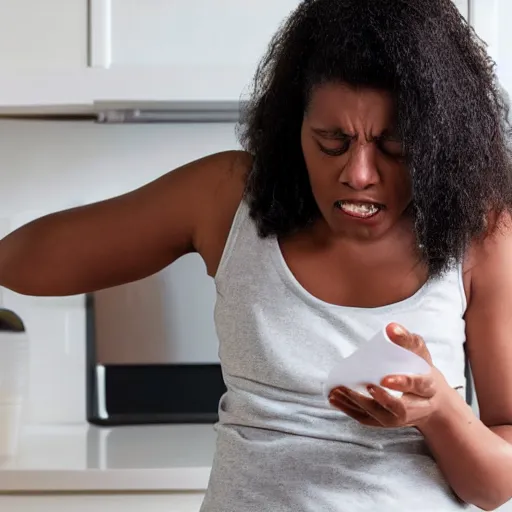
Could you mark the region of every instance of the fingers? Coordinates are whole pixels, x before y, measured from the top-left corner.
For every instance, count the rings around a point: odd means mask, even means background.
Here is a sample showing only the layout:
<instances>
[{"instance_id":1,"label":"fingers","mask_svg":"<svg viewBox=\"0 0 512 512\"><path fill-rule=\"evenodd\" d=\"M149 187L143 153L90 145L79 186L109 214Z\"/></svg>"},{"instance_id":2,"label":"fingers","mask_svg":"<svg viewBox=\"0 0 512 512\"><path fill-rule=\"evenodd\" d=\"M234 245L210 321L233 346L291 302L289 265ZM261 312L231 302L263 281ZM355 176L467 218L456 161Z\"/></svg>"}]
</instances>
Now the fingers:
<instances>
[{"instance_id":1,"label":"fingers","mask_svg":"<svg viewBox=\"0 0 512 512\"><path fill-rule=\"evenodd\" d=\"M394 397L388 393L383 388L376 386L369 386L368 389L374 400L377 403L384 409L393 416L392 423L397 423L401 420L405 419L407 412L406 407L402 400ZM389 414L388 416L388 424L389 422Z\"/></svg>"},{"instance_id":2,"label":"fingers","mask_svg":"<svg viewBox=\"0 0 512 512\"><path fill-rule=\"evenodd\" d=\"M342 406L344 408L359 414L367 415L366 411L354 402L349 399L342 391L338 390L333 390L329 398L330 403L336 407Z\"/></svg>"},{"instance_id":3,"label":"fingers","mask_svg":"<svg viewBox=\"0 0 512 512\"><path fill-rule=\"evenodd\" d=\"M385 377L380 384L387 388L402 392L402 393L411 394L428 399L432 398L436 392L436 383L433 375L431 373L427 375L393 375Z\"/></svg>"},{"instance_id":4,"label":"fingers","mask_svg":"<svg viewBox=\"0 0 512 512\"><path fill-rule=\"evenodd\" d=\"M363 409L349 399L339 390L334 390L330 395L329 400L332 405L348 416L362 424L362 425L375 427L380 426L380 423L371 416Z\"/></svg>"},{"instance_id":5,"label":"fingers","mask_svg":"<svg viewBox=\"0 0 512 512\"><path fill-rule=\"evenodd\" d=\"M346 388L338 388L331 393L330 397L330 401L332 405L360 423L367 426L392 428L409 426L413 425L416 420L425 416L431 406L428 399L418 399L411 409L411 401L407 397L397 398L391 395L384 389L378 386L369 385L368 390L373 398L369 398L351 390Z\"/></svg>"},{"instance_id":6,"label":"fingers","mask_svg":"<svg viewBox=\"0 0 512 512\"><path fill-rule=\"evenodd\" d=\"M395 422L395 418L389 417L392 413L372 398L367 397L351 390L347 388L337 388L331 392L330 399L331 404L344 412L344 413L363 424L369 426L385 426Z\"/></svg>"},{"instance_id":7,"label":"fingers","mask_svg":"<svg viewBox=\"0 0 512 512\"><path fill-rule=\"evenodd\" d=\"M425 343L421 337L406 330L402 325L395 323L389 323L386 328L386 332L390 339L392 341L398 345L418 355L424 359L430 364L432 364L431 356Z\"/></svg>"},{"instance_id":8,"label":"fingers","mask_svg":"<svg viewBox=\"0 0 512 512\"><path fill-rule=\"evenodd\" d=\"M376 420L367 414L363 414L357 413L347 408L343 404L338 406L334 406L349 417L353 419L362 425L370 427L382 427L382 425Z\"/></svg>"},{"instance_id":9,"label":"fingers","mask_svg":"<svg viewBox=\"0 0 512 512\"><path fill-rule=\"evenodd\" d=\"M439 383L436 379L437 371L433 365L430 353L424 341L420 336L409 332L402 326L396 323L390 323L386 328L387 334L392 342L418 355L428 362L431 368L430 374L424 375L389 375L384 378L379 386L371 385L367 388L372 398L370 398L347 388L341 387L334 389L329 396L330 403L335 407L360 423L367 426L388 427L410 426L415 422L429 414L432 408L432 399L436 394ZM394 397L383 388L399 391L404 395L400 398Z\"/></svg>"}]
</instances>

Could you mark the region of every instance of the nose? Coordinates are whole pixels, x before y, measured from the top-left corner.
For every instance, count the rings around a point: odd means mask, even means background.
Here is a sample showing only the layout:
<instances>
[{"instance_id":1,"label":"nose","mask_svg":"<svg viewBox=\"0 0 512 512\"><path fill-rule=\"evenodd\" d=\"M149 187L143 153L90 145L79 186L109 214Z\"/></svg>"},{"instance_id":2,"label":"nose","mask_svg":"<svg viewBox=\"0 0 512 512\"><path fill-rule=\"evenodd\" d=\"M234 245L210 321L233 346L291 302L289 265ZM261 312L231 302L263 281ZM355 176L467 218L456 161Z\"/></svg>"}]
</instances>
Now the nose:
<instances>
[{"instance_id":1,"label":"nose","mask_svg":"<svg viewBox=\"0 0 512 512\"><path fill-rule=\"evenodd\" d=\"M365 190L378 183L380 179L375 160L373 144L367 142L360 144L355 144L352 150L348 161L343 168L338 180L343 184L354 190Z\"/></svg>"}]
</instances>

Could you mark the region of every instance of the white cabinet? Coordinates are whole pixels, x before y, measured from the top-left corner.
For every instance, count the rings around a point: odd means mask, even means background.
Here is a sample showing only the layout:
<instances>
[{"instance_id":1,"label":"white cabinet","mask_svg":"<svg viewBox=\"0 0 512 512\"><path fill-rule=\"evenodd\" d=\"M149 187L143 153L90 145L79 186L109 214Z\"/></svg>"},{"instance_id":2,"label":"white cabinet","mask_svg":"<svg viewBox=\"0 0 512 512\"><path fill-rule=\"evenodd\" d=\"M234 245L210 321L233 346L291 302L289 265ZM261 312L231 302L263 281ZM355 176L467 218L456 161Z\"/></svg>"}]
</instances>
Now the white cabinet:
<instances>
[{"instance_id":1,"label":"white cabinet","mask_svg":"<svg viewBox=\"0 0 512 512\"><path fill-rule=\"evenodd\" d=\"M299 0L244 0L145 0L142 5L139 0L91 0L91 46L93 50L91 57L92 64L102 67L119 68L143 68L152 67L176 69L217 67L224 68L241 67L247 74L244 79L249 80L257 63L282 20L299 4Z\"/></svg>"},{"instance_id":2,"label":"white cabinet","mask_svg":"<svg viewBox=\"0 0 512 512\"><path fill-rule=\"evenodd\" d=\"M0 67L0 107L5 113L36 112L90 112L94 103L137 102L238 102L248 90L258 62L263 55L272 35L290 12L299 4L297 0L156 0L0 0L0 56L7 64Z\"/></svg>"},{"instance_id":3,"label":"white cabinet","mask_svg":"<svg viewBox=\"0 0 512 512\"><path fill-rule=\"evenodd\" d=\"M68 512L72 510L76 512L136 512L141 509L145 512L199 512L203 498L203 494L197 493L185 493L179 494L165 493L163 494L99 495L66 495L0 496L0 510L4 511L27 512Z\"/></svg>"},{"instance_id":4,"label":"white cabinet","mask_svg":"<svg viewBox=\"0 0 512 512\"><path fill-rule=\"evenodd\" d=\"M80 69L87 65L87 0L0 0L0 72L16 73L17 70L38 69L44 72L45 70Z\"/></svg>"},{"instance_id":5,"label":"white cabinet","mask_svg":"<svg viewBox=\"0 0 512 512\"><path fill-rule=\"evenodd\" d=\"M248 92L257 65L279 25L301 1L297 0L206 0L145 0L142 5L139 0L91 0L90 45L90 65L97 70L104 70L102 84L95 97L97 101L137 102L145 100L163 102L167 101L236 102Z\"/></svg>"},{"instance_id":6,"label":"white cabinet","mask_svg":"<svg viewBox=\"0 0 512 512\"><path fill-rule=\"evenodd\" d=\"M276 30L301 0L95 0L0 0L0 110L4 113L42 112L93 113L106 104L114 107L120 103L135 106L158 102L162 106L185 102L205 102L210 105L225 102L236 105L248 93L257 66ZM475 27L479 35L490 44L490 52L497 59L503 81L508 84L512 59L505 53L510 37L507 22L511 15L512 5L508 0L453 0L461 12Z\"/></svg>"}]
</instances>

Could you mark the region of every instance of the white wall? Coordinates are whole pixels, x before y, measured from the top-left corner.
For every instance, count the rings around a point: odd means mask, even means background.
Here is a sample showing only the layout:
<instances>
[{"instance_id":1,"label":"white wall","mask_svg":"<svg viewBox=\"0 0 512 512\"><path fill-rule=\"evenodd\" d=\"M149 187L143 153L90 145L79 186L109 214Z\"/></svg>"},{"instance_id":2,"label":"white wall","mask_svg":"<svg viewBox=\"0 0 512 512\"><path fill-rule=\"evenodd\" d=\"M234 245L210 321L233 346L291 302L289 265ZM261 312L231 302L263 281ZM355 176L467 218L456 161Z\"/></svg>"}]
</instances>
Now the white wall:
<instances>
[{"instance_id":1,"label":"white wall","mask_svg":"<svg viewBox=\"0 0 512 512\"><path fill-rule=\"evenodd\" d=\"M3 121L0 126L0 229L4 229L5 221L11 230L38 216L54 211L107 198L135 188L188 161L214 152L238 147L233 124L178 125L108 126L89 123L67 122ZM32 345L31 372L31 402L28 412L28 421L32 423L77 423L85 421L85 323L84 300L82 296L65 298L38 298L21 296L7 291L3 294L5 305L20 314L25 321Z\"/></svg>"}]
</instances>

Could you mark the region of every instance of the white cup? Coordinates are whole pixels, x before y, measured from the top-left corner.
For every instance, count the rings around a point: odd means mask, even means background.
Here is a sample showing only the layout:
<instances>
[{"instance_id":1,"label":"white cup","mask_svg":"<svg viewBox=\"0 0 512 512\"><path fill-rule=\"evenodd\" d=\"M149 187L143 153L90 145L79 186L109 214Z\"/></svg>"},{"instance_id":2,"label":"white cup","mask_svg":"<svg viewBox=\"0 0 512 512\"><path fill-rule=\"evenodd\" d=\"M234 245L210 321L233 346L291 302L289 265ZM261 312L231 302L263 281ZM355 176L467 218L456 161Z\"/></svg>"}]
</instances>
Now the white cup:
<instances>
[{"instance_id":1,"label":"white cup","mask_svg":"<svg viewBox=\"0 0 512 512\"><path fill-rule=\"evenodd\" d=\"M22 424L23 408L28 385L29 348L28 339L25 332L14 332L0 331L0 458L14 456L17 452Z\"/></svg>"}]
</instances>

